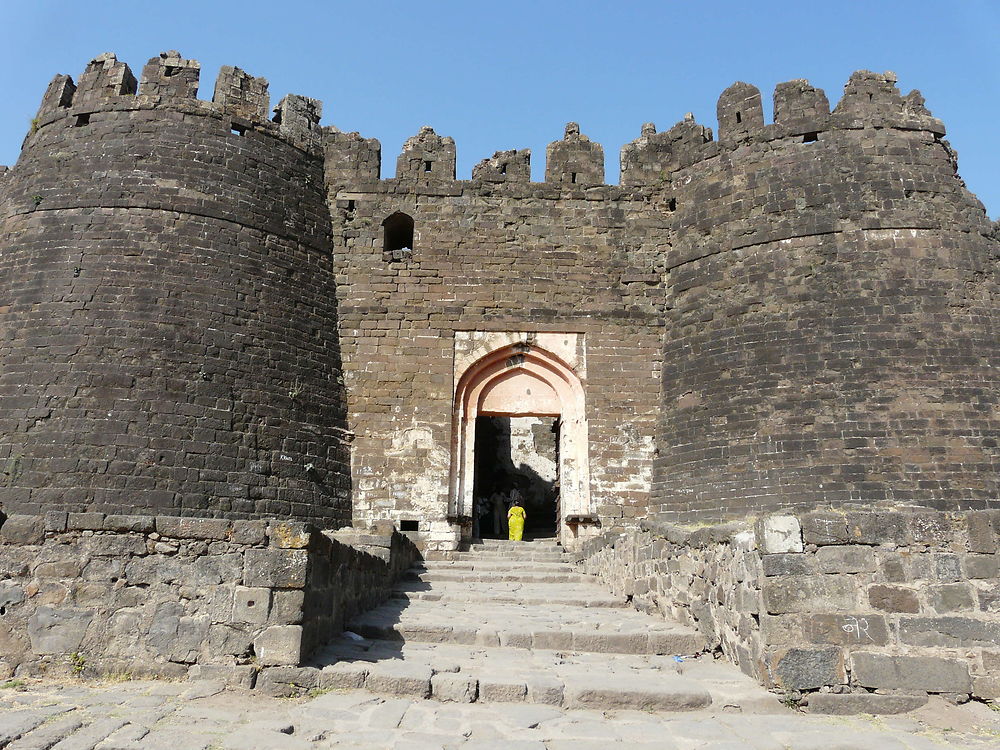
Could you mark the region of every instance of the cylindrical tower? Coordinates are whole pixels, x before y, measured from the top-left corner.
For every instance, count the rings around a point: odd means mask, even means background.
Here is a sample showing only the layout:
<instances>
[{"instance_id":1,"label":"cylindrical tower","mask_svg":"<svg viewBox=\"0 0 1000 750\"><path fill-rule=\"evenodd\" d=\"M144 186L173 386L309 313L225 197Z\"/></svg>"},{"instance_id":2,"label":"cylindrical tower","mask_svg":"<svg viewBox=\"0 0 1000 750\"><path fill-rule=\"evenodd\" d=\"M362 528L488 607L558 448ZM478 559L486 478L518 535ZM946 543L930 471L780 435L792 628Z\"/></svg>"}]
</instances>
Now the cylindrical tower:
<instances>
[{"instance_id":1,"label":"cylindrical tower","mask_svg":"<svg viewBox=\"0 0 1000 750\"><path fill-rule=\"evenodd\" d=\"M350 522L349 477L329 225L319 140L319 102L286 96L268 122L267 82L233 68L222 68L211 103L197 100L198 64L167 52L146 64L139 87L127 66L106 54L93 60L77 84L59 75L50 86L17 164L3 180L0 235L0 503L4 512L93 511L232 517L291 517L335 525Z\"/></svg>"},{"instance_id":2,"label":"cylindrical tower","mask_svg":"<svg viewBox=\"0 0 1000 750\"><path fill-rule=\"evenodd\" d=\"M980 508L1000 498L1000 329L998 267L1000 248L984 210L957 175L955 154L943 138L944 128L924 107L918 91L901 97L892 74L855 73L832 115L824 93L800 81L780 85L775 94L775 125L764 125L759 91L743 83L729 88L719 102L720 140L690 121L631 146L627 158L652 160L668 174L662 199L675 218L667 265L668 306L655 495L658 509L674 517L729 516L793 505L893 502L944 508Z\"/></svg>"}]
</instances>

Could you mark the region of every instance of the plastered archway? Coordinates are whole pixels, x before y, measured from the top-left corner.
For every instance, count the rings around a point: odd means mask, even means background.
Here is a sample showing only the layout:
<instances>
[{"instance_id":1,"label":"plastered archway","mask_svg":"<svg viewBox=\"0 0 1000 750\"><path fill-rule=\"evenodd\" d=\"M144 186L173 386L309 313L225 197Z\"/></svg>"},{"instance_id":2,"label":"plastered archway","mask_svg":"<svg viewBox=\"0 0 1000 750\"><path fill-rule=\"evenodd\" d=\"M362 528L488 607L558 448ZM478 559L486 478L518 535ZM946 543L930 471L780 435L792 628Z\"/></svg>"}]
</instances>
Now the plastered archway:
<instances>
[{"instance_id":1,"label":"plastered archway","mask_svg":"<svg viewBox=\"0 0 1000 750\"><path fill-rule=\"evenodd\" d=\"M558 417L560 421L559 443L560 515L558 522L560 538L568 542L565 518L591 515L589 482L588 437L583 384L573 368L552 352L529 343L519 342L496 349L469 365L456 384L453 414L452 464L450 488L451 515L461 518L471 516L473 509L476 418L480 416L525 416Z\"/></svg>"}]
</instances>

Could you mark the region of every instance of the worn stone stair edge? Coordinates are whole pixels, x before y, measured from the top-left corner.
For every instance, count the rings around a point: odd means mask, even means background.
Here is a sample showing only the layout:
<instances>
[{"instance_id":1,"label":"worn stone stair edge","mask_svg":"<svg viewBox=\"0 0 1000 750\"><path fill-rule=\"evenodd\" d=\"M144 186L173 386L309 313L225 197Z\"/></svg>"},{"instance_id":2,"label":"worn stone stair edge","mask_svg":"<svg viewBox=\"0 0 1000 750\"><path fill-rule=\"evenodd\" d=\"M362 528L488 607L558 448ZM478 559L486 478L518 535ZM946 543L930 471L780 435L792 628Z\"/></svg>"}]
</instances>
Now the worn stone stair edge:
<instances>
[{"instance_id":1,"label":"worn stone stair edge","mask_svg":"<svg viewBox=\"0 0 1000 750\"><path fill-rule=\"evenodd\" d=\"M394 590L391 598L409 601L437 601L488 602L518 604L530 606L540 606L551 604L588 608L626 608L628 604L627 600L614 598L598 599L539 597L521 597L511 594L486 595L462 594L457 593L449 594L430 591L408 591Z\"/></svg>"},{"instance_id":2,"label":"worn stone stair edge","mask_svg":"<svg viewBox=\"0 0 1000 750\"><path fill-rule=\"evenodd\" d=\"M546 561L497 561L461 560L459 561L427 561L413 565L409 570L480 570L489 572L509 570L551 572L578 572L574 566L566 562Z\"/></svg>"},{"instance_id":3,"label":"worn stone stair edge","mask_svg":"<svg viewBox=\"0 0 1000 750\"><path fill-rule=\"evenodd\" d=\"M456 671L438 671L429 666L408 664L401 661L375 665L357 662L340 662L322 667L267 667L257 675L256 688L269 695L280 697L292 697L325 690L365 690L376 693L446 702L519 702L573 708L606 708L669 711L684 711L702 709L712 704L712 695L695 681L666 674L660 684L666 683L666 688L642 688L638 686L610 686L602 684L599 678L566 685L562 680L551 677L530 676L524 679L501 677L478 677Z\"/></svg>"},{"instance_id":4,"label":"worn stone stair edge","mask_svg":"<svg viewBox=\"0 0 1000 750\"><path fill-rule=\"evenodd\" d=\"M596 583L592 577L579 573L551 573L547 574L531 573L472 573L450 572L438 570L419 571L409 570L403 575L402 580L411 581L423 581L430 583L437 581L467 581L471 583L477 583L493 581L499 582L546 583Z\"/></svg>"},{"instance_id":5,"label":"worn stone stair edge","mask_svg":"<svg viewBox=\"0 0 1000 750\"><path fill-rule=\"evenodd\" d=\"M457 628L441 625L398 624L384 625L355 622L350 625L351 631L369 639L424 643L443 643L487 647L496 646L519 649L549 649L596 653L640 654L661 655L665 654L688 655L703 652L707 646L703 636L695 632L673 632L611 633L537 630L529 632L502 631L485 628Z\"/></svg>"}]
</instances>

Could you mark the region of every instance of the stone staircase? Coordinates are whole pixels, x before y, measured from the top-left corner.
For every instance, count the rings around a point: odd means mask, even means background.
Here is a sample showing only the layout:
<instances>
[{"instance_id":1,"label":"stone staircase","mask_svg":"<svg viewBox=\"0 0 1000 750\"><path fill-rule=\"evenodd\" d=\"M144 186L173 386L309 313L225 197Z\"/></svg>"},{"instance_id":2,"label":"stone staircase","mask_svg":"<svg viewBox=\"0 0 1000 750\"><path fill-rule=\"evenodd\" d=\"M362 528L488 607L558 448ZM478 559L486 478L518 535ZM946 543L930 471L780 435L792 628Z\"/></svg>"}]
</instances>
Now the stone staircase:
<instances>
[{"instance_id":1,"label":"stone staircase","mask_svg":"<svg viewBox=\"0 0 1000 750\"><path fill-rule=\"evenodd\" d=\"M390 601L350 622L349 631L316 656L327 685L362 688L375 692L459 702L520 702L576 708L621 708L660 711L693 710L713 706L752 710L779 709L778 701L737 670L706 655L695 659L705 648L705 640L693 629L633 610L624 599L610 596L593 577L579 573L552 539L527 542L483 541L467 552L428 553L427 560L411 569L397 586Z\"/></svg>"}]
</instances>

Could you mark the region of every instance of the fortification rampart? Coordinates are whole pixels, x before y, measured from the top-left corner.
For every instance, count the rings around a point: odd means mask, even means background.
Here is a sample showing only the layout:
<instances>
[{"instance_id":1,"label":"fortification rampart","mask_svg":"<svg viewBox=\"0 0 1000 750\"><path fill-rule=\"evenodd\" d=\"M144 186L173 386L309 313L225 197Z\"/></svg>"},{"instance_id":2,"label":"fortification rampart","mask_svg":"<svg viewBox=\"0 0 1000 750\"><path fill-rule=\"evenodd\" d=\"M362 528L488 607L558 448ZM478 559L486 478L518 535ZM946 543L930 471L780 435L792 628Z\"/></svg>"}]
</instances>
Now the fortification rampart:
<instances>
[{"instance_id":1,"label":"fortification rampart","mask_svg":"<svg viewBox=\"0 0 1000 750\"><path fill-rule=\"evenodd\" d=\"M198 64L168 53L145 66L139 91L128 67L106 54L92 61L78 83L59 75L50 87L18 163L5 180L0 262L2 329L0 340L0 455L4 461L3 504L7 512L152 510L157 512L232 517L297 517L335 526L349 521L350 492L328 212L325 202L322 161L299 127L311 100L285 98L279 108L280 124L266 122L267 82L226 67L218 79L214 104L194 100Z\"/></svg>"},{"instance_id":2,"label":"fortification rampart","mask_svg":"<svg viewBox=\"0 0 1000 750\"><path fill-rule=\"evenodd\" d=\"M655 496L656 509L674 516L730 515L802 502L827 503L913 502L944 508L982 507L998 497L998 435L997 246L983 208L957 176L955 156L916 92L902 98L891 77L862 72L853 76L832 115L825 111L825 95L802 84L793 91L800 115L789 109L789 84L775 92L776 125L764 126L757 89L740 83L723 93L719 106L721 140L713 143L695 123L682 123L662 141L680 145L668 161L665 200L673 211L672 246L666 258L667 304L660 439Z\"/></svg>"},{"instance_id":3,"label":"fortification rampart","mask_svg":"<svg viewBox=\"0 0 1000 750\"><path fill-rule=\"evenodd\" d=\"M627 308L654 332L665 322L662 393L653 498L634 485L637 505L676 516L732 515L803 502L842 504L894 500L946 507L982 506L997 497L996 343L996 242L982 206L957 177L955 154L917 91L901 96L892 75L860 71L851 78L833 111L825 94L802 80L779 84L774 95L775 123L765 125L759 90L737 83L719 97L719 139L689 117L663 134L647 123L640 138L622 149L620 186L604 186L599 149L570 122L565 136L547 149L546 182L530 182L528 151L501 151L474 168L472 180L454 180L455 143L426 128L405 144L394 178L379 179L380 144L353 134L328 134L326 150L335 232L348 253L341 284L346 316L383 315L392 331L369 334L356 322L344 328L346 346L382 354L399 366L399 350L388 351L399 321L427 321L427 340L445 339L464 325L501 329L527 319L541 330L588 329L596 320L616 320L606 335L638 345L642 335L616 328ZM528 249L536 236L518 217L523 213L560 234L548 238L569 261L577 289L533 284L542 256ZM404 259L386 255L378 223L398 211L413 218L416 236ZM606 228L620 268L587 245ZM622 488L612 482L602 501L604 523L614 522L613 498ZM447 402L442 402L436 445L448 446ZM396 371L373 373L360 356L354 367L379 381L400 377ZM421 388L410 397L390 388L384 396L407 404L430 391ZM515 216L492 220L493 200ZM633 353L659 367L659 359L640 346ZM600 457L601 469L617 475L622 466ZM597 456L609 438L603 434L590 448ZM506 238L486 236L493 225L506 229ZM528 302L540 295L555 302L549 307ZM354 288L363 291L360 308L351 300ZM490 302L472 306L466 291ZM355 383L361 402L367 401L366 385ZM434 283L452 278L436 297ZM447 245L444 265L432 258Z\"/></svg>"},{"instance_id":4,"label":"fortification rampart","mask_svg":"<svg viewBox=\"0 0 1000 750\"><path fill-rule=\"evenodd\" d=\"M149 61L138 78L111 54L96 58L77 82L58 75L48 88L17 167L0 175L5 370L1 378L5 507L24 511L145 508L234 517L277 514L345 522L352 499L357 519L423 520L451 539L454 393L460 338L566 334L579 343L590 433L592 514L604 524L651 513L728 515L804 502L841 503L897 500L946 507L989 504L997 494L997 231L956 174L956 157L918 92L901 95L891 74L856 73L833 111L825 94L802 80L783 83L774 92L775 123L766 125L758 89L735 83L718 100L719 138L689 117L661 134L650 124L622 150L620 185L604 185L603 149L572 124L546 151L545 182L531 182L529 150L500 151L476 165L469 180L456 180L456 142L425 127L403 145L393 177L382 179L380 142L320 125L321 103L304 97L284 97L270 120L266 80L223 67L210 102L197 99L199 65L171 51ZM353 492L346 471L350 426L361 436L353 451Z\"/></svg>"}]
</instances>

